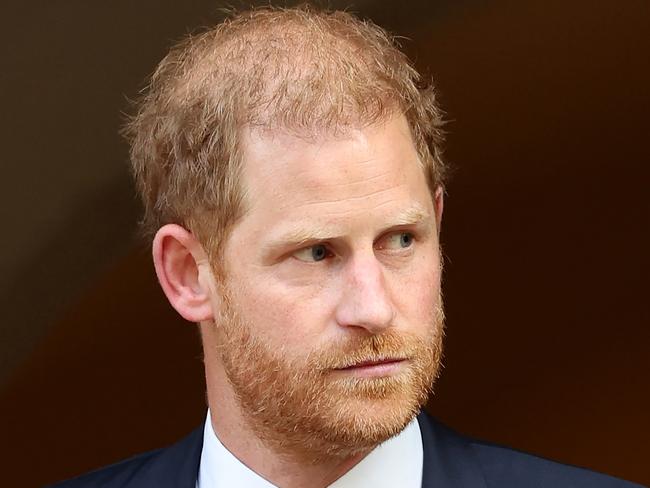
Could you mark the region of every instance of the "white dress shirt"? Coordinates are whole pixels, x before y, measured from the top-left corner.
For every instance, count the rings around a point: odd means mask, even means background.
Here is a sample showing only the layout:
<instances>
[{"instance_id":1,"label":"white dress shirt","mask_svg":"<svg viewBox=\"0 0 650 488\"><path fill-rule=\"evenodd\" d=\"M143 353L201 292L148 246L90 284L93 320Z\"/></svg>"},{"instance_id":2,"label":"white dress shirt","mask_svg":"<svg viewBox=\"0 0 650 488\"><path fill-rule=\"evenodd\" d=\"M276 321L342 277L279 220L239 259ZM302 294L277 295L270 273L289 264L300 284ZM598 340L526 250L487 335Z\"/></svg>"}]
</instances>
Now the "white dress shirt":
<instances>
[{"instance_id":1,"label":"white dress shirt","mask_svg":"<svg viewBox=\"0 0 650 488\"><path fill-rule=\"evenodd\" d=\"M423 461L423 451L421 435L417 420L413 419L401 433L379 445L349 471L329 486L332 488L357 488L361 487L384 488L421 488ZM251 488L276 488L276 486L259 475L244 464L225 448L214 432L208 412L204 428L204 437L198 478L195 488L230 488L234 487Z\"/></svg>"}]
</instances>

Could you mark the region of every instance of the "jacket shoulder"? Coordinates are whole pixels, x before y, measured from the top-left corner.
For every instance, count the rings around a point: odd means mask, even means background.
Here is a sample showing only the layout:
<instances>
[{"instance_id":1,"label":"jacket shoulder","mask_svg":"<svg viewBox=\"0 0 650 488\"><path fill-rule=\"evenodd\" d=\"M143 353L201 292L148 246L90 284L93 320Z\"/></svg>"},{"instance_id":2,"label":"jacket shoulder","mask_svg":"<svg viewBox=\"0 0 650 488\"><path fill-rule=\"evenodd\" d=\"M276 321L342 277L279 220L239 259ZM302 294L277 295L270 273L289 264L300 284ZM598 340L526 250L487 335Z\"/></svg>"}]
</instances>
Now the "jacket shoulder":
<instances>
[{"instance_id":1,"label":"jacket shoulder","mask_svg":"<svg viewBox=\"0 0 650 488\"><path fill-rule=\"evenodd\" d=\"M167 448L150 451L100 469L88 473L75 478L52 485L51 488L172 488L194 486L197 477L203 440L203 427L200 427L179 442Z\"/></svg>"},{"instance_id":2,"label":"jacket shoulder","mask_svg":"<svg viewBox=\"0 0 650 488\"><path fill-rule=\"evenodd\" d=\"M150 451L119 462L87 473L69 480L60 482L53 485L48 488L109 488L118 487L123 488L139 486L139 480L149 477L149 472L156 463L156 459L163 450L159 449Z\"/></svg>"},{"instance_id":3,"label":"jacket shoulder","mask_svg":"<svg viewBox=\"0 0 650 488\"><path fill-rule=\"evenodd\" d=\"M480 463L484 474L490 486L525 486L533 488L548 488L552 487L575 488L642 488L641 485L622 480L586 469L553 461L527 453L482 441L470 440L470 444Z\"/></svg>"},{"instance_id":4,"label":"jacket shoulder","mask_svg":"<svg viewBox=\"0 0 650 488\"><path fill-rule=\"evenodd\" d=\"M423 473L425 482L423 486L442 486L488 488L560 488L644 488L639 485L586 469L561 463L500 445L467 437L454 431L423 411L419 417L423 442L425 463Z\"/></svg>"}]
</instances>

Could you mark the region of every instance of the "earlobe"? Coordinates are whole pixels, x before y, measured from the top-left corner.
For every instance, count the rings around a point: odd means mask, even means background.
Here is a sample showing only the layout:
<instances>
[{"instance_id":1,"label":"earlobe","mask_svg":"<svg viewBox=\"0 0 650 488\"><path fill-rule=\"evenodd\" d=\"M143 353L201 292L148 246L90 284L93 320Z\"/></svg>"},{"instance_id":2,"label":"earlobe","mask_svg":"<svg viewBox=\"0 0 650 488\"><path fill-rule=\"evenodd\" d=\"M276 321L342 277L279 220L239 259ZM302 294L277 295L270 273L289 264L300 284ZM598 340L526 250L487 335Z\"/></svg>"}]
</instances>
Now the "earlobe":
<instances>
[{"instance_id":1,"label":"earlobe","mask_svg":"<svg viewBox=\"0 0 650 488\"><path fill-rule=\"evenodd\" d=\"M154 265L159 282L170 303L182 317L191 322L200 322L212 319L214 315L211 300L211 290L205 280L200 278L201 267L208 266L207 256L201 245L191 233L179 225L173 224L167 224L159 229L154 238L152 247Z\"/></svg>"}]
</instances>

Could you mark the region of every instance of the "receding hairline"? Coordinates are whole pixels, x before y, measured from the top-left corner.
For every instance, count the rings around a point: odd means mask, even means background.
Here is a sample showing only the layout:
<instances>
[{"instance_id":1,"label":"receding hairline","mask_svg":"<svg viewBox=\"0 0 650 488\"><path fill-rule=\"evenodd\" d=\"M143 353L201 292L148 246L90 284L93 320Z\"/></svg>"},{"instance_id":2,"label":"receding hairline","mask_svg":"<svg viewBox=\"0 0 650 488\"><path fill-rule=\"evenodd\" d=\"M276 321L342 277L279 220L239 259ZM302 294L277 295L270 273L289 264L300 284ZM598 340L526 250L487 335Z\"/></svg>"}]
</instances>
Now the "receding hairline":
<instances>
[{"instance_id":1,"label":"receding hairline","mask_svg":"<svg viewBox=\"0 0 650 488\"><path fill-rule=\"evenodd\" d=\"M228 89L243 102L229 107L238 118L236 125L250 124L304 128L317 125L335 128L337 124L358 124L383 118L398 105L405 112L409 101L401 99L404 94L395 89L395 76L419 81L419 75L388 33L374 24L354 18L348 12L315 10L310 8L287 9L272 7L257 8L226 20L214 28L186 40L184 54L174 60L178 76L170 94L182 104L202 90L205 97L223 99L226 91L210 92L210 81L214 77L233 82Z\"/></svg>"},{"instance_id":2,"label":"receding hairline","mask_svg":"<svg viewBox=\"0 0 650 488\"><path fill-rule=\"evenodd\" d=\"M395 109L408 114L409 125L422 161L430 159L429 181L441 185L444 166L438 156L438 144L442 142L440 115L430 87L419 85L420 78L393 38L382 28L346 13L309 8L288 9L265 7L235 14L231 18L176 45L159 66L128 131L132 146L131 157L139 189L145 202L145 224L151 230L165 223L178 223L198 232L203 240L215 236L214 243L223 238L239 211L237 205L242 202L238 181L241 164L236 130L246 123L294 129L300 133L304 129L335 131L347 125L370 124L385 118ZM275 56L268 59L259 54L275 50ZM298 32L300 39L297 50L294 37Z\"/></svg>"}]
</instances>

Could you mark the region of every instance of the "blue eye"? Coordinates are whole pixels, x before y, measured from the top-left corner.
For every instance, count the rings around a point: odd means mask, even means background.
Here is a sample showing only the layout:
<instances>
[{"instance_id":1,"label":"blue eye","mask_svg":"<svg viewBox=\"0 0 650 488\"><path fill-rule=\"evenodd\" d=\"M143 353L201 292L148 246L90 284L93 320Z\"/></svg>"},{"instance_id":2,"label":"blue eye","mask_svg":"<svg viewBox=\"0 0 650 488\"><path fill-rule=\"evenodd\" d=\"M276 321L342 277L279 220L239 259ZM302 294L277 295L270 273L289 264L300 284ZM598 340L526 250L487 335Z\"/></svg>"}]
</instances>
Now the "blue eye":
<instances>
[{"instance_id":1,"label":"blue eye","mask_svg":"<svg viewBox=\"0 0 650 488\"><path fill-rule=\"evenodd\" d=\"M413 239L413 235L409 233L404 233L400 234L400 243L401 247L405 248L410 246L412 243Z\"/></svg>"},{"instance_id":2,"label":"blue eye","mask_svg":"<svg viewBox=\"0 0 650 488\"><path fill-rule=\"evenodd\" d=\"M302 261L309 262L318 262L323 260L328 257L328 250L326 246L322 244L311 246L297 251L293 254L296 258Z\"/></svg>"},{"instance_id":3,"label":"blue eye","mask_svg":"<svg viewBox=\"0 0 650 488\"><path fill-rule=\"evenodd\" d=\"M317 245L311 247L311 255L314 261L320 261L325 258L327 254L327 250L325 246L323 245Z\"/></svg>"},{"instance_id":4,"label":"blue eye","mask_svg":"<svg viewBox=\"0 0 650 488\"><path fill-rule=\"evenodd\" d=\"M387 243L384 247L388 249L395 249L393 250L409 248L413 245L414 237L413 233L407 232L402 232L398 233L392 234L388 236Z\"/></svg>"}]
</instances>

